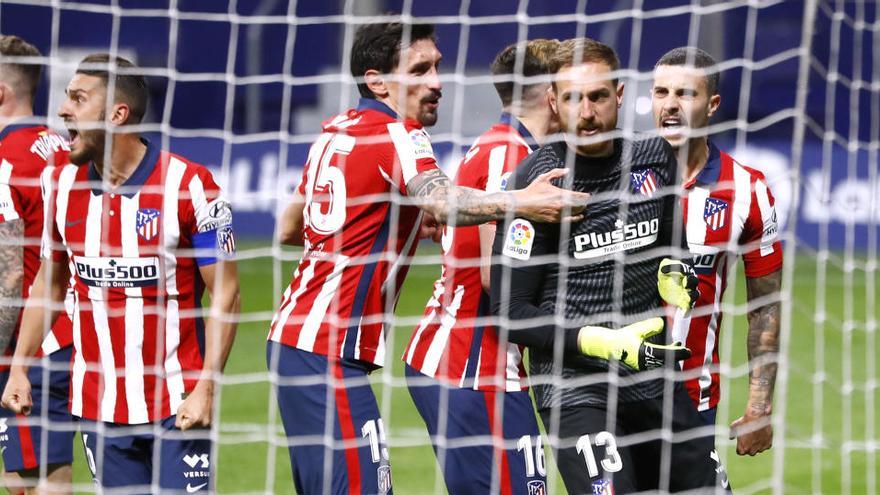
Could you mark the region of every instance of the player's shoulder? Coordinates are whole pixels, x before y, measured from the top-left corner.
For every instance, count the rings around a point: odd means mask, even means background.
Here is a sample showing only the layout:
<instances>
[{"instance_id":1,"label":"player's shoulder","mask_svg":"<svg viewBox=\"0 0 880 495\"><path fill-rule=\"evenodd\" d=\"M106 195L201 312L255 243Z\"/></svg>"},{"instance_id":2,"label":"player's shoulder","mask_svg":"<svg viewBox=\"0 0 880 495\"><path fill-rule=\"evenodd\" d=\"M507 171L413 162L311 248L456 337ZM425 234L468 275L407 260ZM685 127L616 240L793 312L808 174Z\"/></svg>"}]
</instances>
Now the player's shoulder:
<instances>
[{"instance_id":1,"label":"player's shoulder","mask_svg":"<svg viewBox=\"0 0 880 495\"><path fill-rule=\"evenodd\" d=\"M719 154L721 158L722 167L729 167L728 175L735 177L737 170L744 176L748 176L751 183L760 182L767 186L767 180L763 172L756 168L743 163L724 151L719 149Z\"/></svg>"},{"instance_id":2,"label":"player's shoulder","mask_svg":"<svg viewBox=\"0 0 880 495\"><path fill-rule=\"evenodd\" d=\"M661 164L665 165L674 160L675 156L672 148L666 140L659 136L643 133L635 133L631 139L624 139L622 153L624 160L628 161L634 166L645 166Z\"/></svg>"},{"instance_id":3,"label":"player's shoulder","mask_svg":"<svg viewBox=\"0 0 880 495\"><path fill-rule=\"evenodd\" d=\"M14 165L20 173L30 170L38 174L47 165L56 165L65 163L70 149L67 139L45 126L39 125L10 125L0 133L0 156Z\"/></svg>"},{"instance_id":4,"label":"player's shoulder","mask_svg":"<svg viewBox=\"0 0 880 495\"><path fill-rule=\"evenodd\" d=\"M513 178L509 183L513 189L520 189L525 187L543 174L557 168L565 168L565 151L567 146L561 137L558 139L553 139L526 157L517 167L514 173Z\"/></svg>"}]
</instances>

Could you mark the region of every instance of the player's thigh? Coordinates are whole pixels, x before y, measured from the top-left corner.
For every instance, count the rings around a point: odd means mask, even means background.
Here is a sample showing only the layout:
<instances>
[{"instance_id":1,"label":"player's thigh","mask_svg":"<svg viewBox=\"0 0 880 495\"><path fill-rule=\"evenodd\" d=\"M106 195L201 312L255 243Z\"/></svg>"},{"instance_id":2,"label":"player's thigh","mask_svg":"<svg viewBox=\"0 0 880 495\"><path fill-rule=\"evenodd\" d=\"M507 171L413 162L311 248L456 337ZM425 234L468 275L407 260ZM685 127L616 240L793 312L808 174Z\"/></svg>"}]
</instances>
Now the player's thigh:
<instances>
[{"instance_id":1,"label":"player's thigh","mask_svg":"<svg viewBox=\"0 0 880 495\"><path fill-rule=\"evenodd\" d=\"M607 413L604 408L578 407L576 408L563 408L559 411L558 438L551 444L558 468L568 491L573 494L591 493L630 493L636 491L637 468L630 448L618 445L619 433L618 428L609 428ZM554 427L550 410L541 410L541 417L548 434L552 435Z\"/></svg>"},{"instance_id":2,"label":"player's thigh","mask_svg":"<svg viewBox=\"0 0 880 495\"><path fill-rule=\"evenodd\" d=\"M714 425L707 425L704 419L695 409L692 402L683 387L676 387L673 400L673 415L672 430L675 438L689 437L687 440L673 442L670 449L671 461L670 491L684 491L708 487L730 489L726 471L715 448Z\"/></svg>"},{"instance_id":3,"label":"player's thigh","mask_svg":"<svg viewBox=\"0 0 880 495\"><path fill-rule=\"evenodd\" d=\"M331 493L348 493L358 487L362 493L390 493L391 477L385 431L374 394L364 371L332 362L325 357L270 342L267 359L273 363L273 353L277 352L277 397L288 442L294 479L298 491L302 493L325 493L324 486L331 485ZM329 434L332 442L325 442Z\"/></svg>"},{"instance_id":4,"label":"player's thigh","mask_svg":"<svg viewBox=\"0 0 880 495\"><path fill-rule=\"evenodd\" d=\"M530 482L534 490L545 485L544 457L536 418L527 392L505 393L492 393L451 387L407 367L408 388L430 434L449 493L482 494L500 491L504 493L528 493Z\"/></svg>"},{"instance_id":5,"label":"player's thigh","mask_svg":"<svg viewBox=\"0 0 880 495\"><path fill-rule=\"evenodd\" d=\"M81 434L87 465L96 483L101 487L133 493L147 493L151 492L152 476L152 425L131 426L80 420L78 424Z\"/></svg>"},{"instance_id":6,"label":"player's thigh","mask_svg":"<svg viewBox=\"0 0 880 495\"><path fill-rule=\"evenodd\" d=\"M36 469L42 464L52 465L72 463L73 453L73 440L75 428L67 408L70 372L66 371L70 357L69 349L64 349L51 355L46 361L51 366L35 365L29 369L29 379L31 383L33 404L31 414L27 416L14 414L5 409L0 410L0 448L4 462L4 469L8 472L16 472ZM0 379L0 386L5 386L7 376L5 372Z\"/></svg>"},{"instance_id":7,"label":"player's thigh","mask_svg":"<svg viewBox=\"0 0 880 495\"><path fill-rule=\"evenodd\" d=\"M159 483L161 491L173 491L191 493L203 491L207 492L210 488L212 467L210 429L192 429L185 432L174 426L175 416L171 416L162 421L161 435L154 440L155 448L159 449L158 465L159 473Z\"/></svg>"}]
</instances>

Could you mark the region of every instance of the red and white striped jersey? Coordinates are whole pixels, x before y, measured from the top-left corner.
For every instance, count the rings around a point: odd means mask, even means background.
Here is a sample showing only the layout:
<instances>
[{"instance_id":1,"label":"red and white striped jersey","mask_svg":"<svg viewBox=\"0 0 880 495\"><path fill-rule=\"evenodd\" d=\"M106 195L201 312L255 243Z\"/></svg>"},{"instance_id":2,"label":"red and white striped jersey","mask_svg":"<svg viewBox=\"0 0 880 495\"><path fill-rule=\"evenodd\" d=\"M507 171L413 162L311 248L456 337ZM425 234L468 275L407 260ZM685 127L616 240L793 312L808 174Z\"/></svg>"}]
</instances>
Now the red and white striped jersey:
<instances>
[{"instance_id":1,"label":"red and white striped jersey","mask_svg":"<svg viewBox=\"0 0 880 495\"><path fill-rule=\"evenodd\" d=\"M40 265L40 246L44 220L43 200L41 190L41 175L56 165L66 163L70 147L65 139L41 125L27 124L9 124L0 133L0 223L17 219L23 219L24 230L22 298L27 297ZM47 354L72 344L70 319L63 312L51 331L47 335L41 352ZM11 357L15 349L14 342L5 351L6 360ZM7 365L0 363L0 370L7 369Z\"/></svg>"},{"instance_id":2,"label":"red and white striped jersey","mask_svg":"<svg viewBox=\"0 0 880 495\"><path fill-rule=\"evenodd\" d=\"M760 172L740 164L710 143L709 159L705 167L695 178L684 185L683 209L687 239L699 280L700 297L690 315L686 317L679 309L673 325L673 341L684 341L694 354L682 364L684 371L700 369L698 377L685 381L688 391L700 411L716 407L719 400L718 337L722 316L721 301L727 285L727 278L737 254L742 256L746 277L753 278L764 276L779 270L783 261L773 196Z\"/></svg>"},{"instance_id":3,"label":"red and white striped jersey","mask_svg":"<svg viewBox=\"0 0 880 495\"><path fill-rule=\"evenodd\" d=\"M480 270L481 252L478 226L452 227L447 226L442 237L443 261L440 278L435 282L433 295L428 301L423 319L416 328L403 357L406 363L423 374L446 381L455 386L490 391L517 391L527 389L526 374L522 361L522 347L500 340L496 327L490 324L489 294L482 287ZM493 126L476 140L464 158L455 178L456 184L490 192L503 190L512 171L531 151L526 139L534 143L527 129L505 112L500 123Z\"/></svg>"},{"instance_id":4,"label":"red and white striped jersey","mask_svg":"<svg viewBox=\"0 0 880 495\"><path fill-rule=\"evenodd\" d=\"M305 251L271 323L268 339L309 352L368 363L372 366L382 366L385 355L385 325L393 316L399 289L407 273L409 260L417 246L421 215L419 208L405 202L406 184L420 173L437 168L429 137L417 121L401 121L389 107L374 100L362 99L358 108L339 115L324 124L323 133L311 147L298 191L305 198L304 219Z\"/></svg>"},{"instance_id":5,"label":"red and white striped jersey","mask_svg":"<svg viewBox=\"0 0 880 495\"><path fill-rule=\"evenodd\" d=\"M68 260L72 268L74 295L72 318L74 347L71 371L71 414L91 420L127 424L144 424L174 415L188 392L195 386L203 365L204 325L199 311L204 284L197 267L215 263L231 234L232 212L208 169L147 143L146 156L123 185L106 191L94 164L56 168L47 184L49 206L54 211L47 223L49 242L44 242L44 256L59 262Z\"/></svg>"}]
</instances>

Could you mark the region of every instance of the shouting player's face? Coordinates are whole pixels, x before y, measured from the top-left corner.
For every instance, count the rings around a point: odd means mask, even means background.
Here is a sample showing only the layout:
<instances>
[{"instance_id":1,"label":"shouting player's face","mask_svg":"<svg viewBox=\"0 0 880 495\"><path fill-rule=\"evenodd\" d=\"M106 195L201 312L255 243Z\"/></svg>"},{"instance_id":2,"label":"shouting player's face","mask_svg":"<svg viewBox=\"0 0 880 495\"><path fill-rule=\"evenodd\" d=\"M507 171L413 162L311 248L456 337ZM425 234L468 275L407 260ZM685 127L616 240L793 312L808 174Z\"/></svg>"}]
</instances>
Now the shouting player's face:
<instances>
[{"instance_id":1,"label":"shouting player's face","mask_svg":"<svg viewBox=\"0 0 880 495\"><path fill-rule=\"evenodd\" d=\"M615 85L610 67L604 62L580 64L563 68L557 73L556 88L552 94L551 105L570 146L574 147L578 154L585 156L607 156L613 152L613 141L603 134L613 131L617 127L618 112L623 96L623 85Z\"/></svg>"},{"instance_id":2,"label":"shouting player's face","mask_svg":"<svg viewBox=\"0 0 880 495\"><path fill-rule=\"evenodd\" d=\"M429 39L419 39L401 51L399 64L388 84L389 98L395 107L399 108L405 118L417 120L424 126L431 126L435 124L438 118L439 101L442 95L439 74L439 63L442 57L434 42Z\"/></svg>"},{"instance_id":3,"label":"shouting player's face","mask_svg":"<svg viewBox=\"0 0 880 495\"><path fill-rule=\"evenodd\" d=\"M654 70L654 78L652 92L652 105L655 124L662 135L674 149L678 149L689 141L690 130L707 127L709 119L716 111L720 102L720 95L709 95L707 73L702 69L681 66L661 65Z\"/></svg>"},{"instance_id":4,"label":"shouting player's face","mask_svg":"<svg viewBox=\"0 0 880 495\"><path fill-rule=\"evenodd\" d=\"M106 133L101 127L105 121L106 98L106 87L102 78L78 73L74 75L66 89L66 97L59 110L59 115L64 121L69 133L71 151L69 157L71 162L78 165L93 161L102 161L105 147Z\"/></svg>"}]
</instances>

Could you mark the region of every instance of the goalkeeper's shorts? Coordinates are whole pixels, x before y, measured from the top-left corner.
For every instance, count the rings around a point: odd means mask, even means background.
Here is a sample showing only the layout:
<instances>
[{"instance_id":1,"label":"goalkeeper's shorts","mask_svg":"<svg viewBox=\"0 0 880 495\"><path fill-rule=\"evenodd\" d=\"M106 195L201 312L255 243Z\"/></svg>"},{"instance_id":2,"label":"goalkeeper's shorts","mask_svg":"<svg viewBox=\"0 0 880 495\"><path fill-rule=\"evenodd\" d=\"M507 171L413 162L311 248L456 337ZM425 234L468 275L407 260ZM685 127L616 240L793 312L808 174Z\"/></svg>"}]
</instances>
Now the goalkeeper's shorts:
<instances>
[{"instance_id":1,"label":"goalkeeper's shorts","mask_svg":"<svg viewBox=\"0 0 880 495\"><path fill-rule=\"evenodd\" d=\"M528 391L494 392L454 387L424 375L407 365L406 370L408 390L427 427L449 493L468 495L499 493L531 495L547 493L546 484L545 457L537 421Z\"/></svg>"},{"instance_id":2,"label":"goalkeeper's shorts","mask_svg":"<svg viewBox=\"0 0 880 495\"><path fill-rule=\"evenodd\" d=\"M70 378L69 366L73 346L68 346L49 355L50 368L47 382L44 381L45 367L41 365L35 365L31 367L28 374L32 389L33 408L29 416L17 415L4 408L0 408L0 443L5 471L12 472L34 469L43 464L71 464L73 460L73 441L76 428L68 409ZM8 372L3 372L0 376L0 389L4 388L8 377ZM48 395L45 386L48 382Z\"/></svg>"},{"instance_id":3,"label":"goalkeeper's shorts","mask_svg":"<svg viewBox=\"0 0 880 495\"><path fill-rule=\"evenodd\" d=\"M567 489L571 493L617 494L663 490L674 492L707 489L729 490L727 475L714 448L714 427L705 425L684 388L679 382L674 386L672 407L666 422L663 416L664 410L663 397L617 404L616 413L609 416L607 407L569 407L560 409L558 420L558 444L552 446L559 470ZM549 408L540 412L544 424L551 438L557 427ZM672 428L673 442L664 442L659 438L664 427ZM669 448L664 458L664 444ZM635 435L649 437L636 440Z\"/></svg>"}]
</instances>

